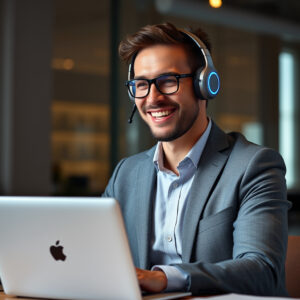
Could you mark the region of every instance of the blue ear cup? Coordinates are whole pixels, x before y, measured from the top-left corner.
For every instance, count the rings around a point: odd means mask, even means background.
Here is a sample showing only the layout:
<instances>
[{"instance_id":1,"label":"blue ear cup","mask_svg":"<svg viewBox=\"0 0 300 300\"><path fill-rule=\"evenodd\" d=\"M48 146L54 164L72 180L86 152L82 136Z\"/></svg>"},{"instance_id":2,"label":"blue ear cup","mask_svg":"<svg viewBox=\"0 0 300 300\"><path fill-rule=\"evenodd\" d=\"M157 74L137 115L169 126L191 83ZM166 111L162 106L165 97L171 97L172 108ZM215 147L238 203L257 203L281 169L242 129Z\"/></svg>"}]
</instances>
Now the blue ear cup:
<instances>
[{"instance_id":1,"label":"blue ear cup","mask_svg":"<svg viewBox=\"0 0 300 300\"><path fill-rule=\"evenodd\" d=\"M218 94L220 87L220 79L218 74L215 69L206 68L208 69L204 70L204 68L200 68L195 72L194 79L194 88L195 94L198 99L208 99L206 100L212 99Z\"/></svg>"},{"instance_id":2,"label":"blue ear cup","mask_svg":"<svg viewBox=\"0 0 300 300\"><path fill-rule=\"evenodd\" d=\"M214 66L210 53L203 42L195 35L183 29L179 29L182 33L193 41L199 48L203 55L205 62L205 66L200 68L195 72L194 79L194 88L195 94L197 98L203 100L207 100L215 98L219 91L220 87L220 79L218 74Z\"/></svg>"},{"instance_id":3,"label":"blue ear cup","mask_svg":"<svg viewBox=\"0 0 300 300\"><path fill-rule=\"evenodd\" d=\"M211 98L215 97L218 93L220 88L220 79L218 73L215 71L217 70L211 70L209 73L207 81L207 86L208 92Z\"/></svg>"}]
</instances>

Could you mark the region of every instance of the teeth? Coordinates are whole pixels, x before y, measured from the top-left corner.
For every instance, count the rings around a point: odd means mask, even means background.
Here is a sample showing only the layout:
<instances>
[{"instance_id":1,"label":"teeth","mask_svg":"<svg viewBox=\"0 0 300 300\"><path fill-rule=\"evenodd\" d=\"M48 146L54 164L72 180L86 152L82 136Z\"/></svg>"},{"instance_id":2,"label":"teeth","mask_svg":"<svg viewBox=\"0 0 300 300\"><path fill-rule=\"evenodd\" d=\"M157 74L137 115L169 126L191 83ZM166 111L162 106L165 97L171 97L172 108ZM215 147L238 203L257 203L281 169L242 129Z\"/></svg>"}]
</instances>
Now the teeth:
<instances>
[{"instance_id":1,"label":"teeth","mask_svg":"<svg viewBox=\"0 0 300 300\"><path fill-rule=\"evenodd\" d=\"M170 114L170 111L161 111L157 112L152 112L151 114L152 116L157 118L167 116Z\"/></svg>"}]
</instances>

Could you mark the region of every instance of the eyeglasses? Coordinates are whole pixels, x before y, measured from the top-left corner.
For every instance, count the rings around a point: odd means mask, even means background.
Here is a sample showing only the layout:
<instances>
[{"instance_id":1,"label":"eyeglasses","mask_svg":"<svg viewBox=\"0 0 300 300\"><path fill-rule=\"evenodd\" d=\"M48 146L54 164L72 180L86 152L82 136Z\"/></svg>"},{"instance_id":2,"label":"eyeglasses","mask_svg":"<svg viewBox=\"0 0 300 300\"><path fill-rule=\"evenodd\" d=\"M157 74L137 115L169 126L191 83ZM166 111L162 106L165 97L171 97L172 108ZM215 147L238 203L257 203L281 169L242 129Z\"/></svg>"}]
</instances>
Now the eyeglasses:
<instances>
[{"instance_id":1,"label":"eyeglasses","mask_svg":"<svg viewBox=\"0 0 300 300\"><path fill-rule=\"evenodd\" d=\"M173 94L177 92L179 88L179 79L182 78L193 77L195 74L165 74L152 79L135 79L127 81L125 83L131 96L135 98L144 98L149 94L151 86L154 83L157 89L161 94L168 95Z\"/></svg>"}]
</instances>

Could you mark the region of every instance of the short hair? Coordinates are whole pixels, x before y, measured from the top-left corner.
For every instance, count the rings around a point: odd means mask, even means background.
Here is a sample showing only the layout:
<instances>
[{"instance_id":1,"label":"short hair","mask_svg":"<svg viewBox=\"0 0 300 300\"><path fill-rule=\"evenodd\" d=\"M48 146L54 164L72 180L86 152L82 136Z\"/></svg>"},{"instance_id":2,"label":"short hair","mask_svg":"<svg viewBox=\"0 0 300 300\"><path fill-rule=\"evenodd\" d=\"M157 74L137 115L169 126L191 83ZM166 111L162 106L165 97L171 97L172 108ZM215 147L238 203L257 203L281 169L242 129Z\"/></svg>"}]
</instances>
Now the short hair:
<instances>
[{"instance_id":1,"label":"short hair","mask_svg":"<svg viewBox=\"0 0 300 300\"><path fill-rule=\"evenodd\" d=\"M164 45L181 45L185 50L187 54L189 64L192 70L190 71L194 72L200 67L204 66L205 62L203 55L199 48L194 41L188 37L179 30L171 23L162 23L164 24L148 25L143 27L135 33L126 37L119 45L119 55L121 59L129 64L136 55L143 49L152 46L161 44ZM198 28L197 30L188 30L197 36L205 45L210 52L211 50L211 45L209 41L208 36L202 29Z\"/></svg>"}]
</instances>

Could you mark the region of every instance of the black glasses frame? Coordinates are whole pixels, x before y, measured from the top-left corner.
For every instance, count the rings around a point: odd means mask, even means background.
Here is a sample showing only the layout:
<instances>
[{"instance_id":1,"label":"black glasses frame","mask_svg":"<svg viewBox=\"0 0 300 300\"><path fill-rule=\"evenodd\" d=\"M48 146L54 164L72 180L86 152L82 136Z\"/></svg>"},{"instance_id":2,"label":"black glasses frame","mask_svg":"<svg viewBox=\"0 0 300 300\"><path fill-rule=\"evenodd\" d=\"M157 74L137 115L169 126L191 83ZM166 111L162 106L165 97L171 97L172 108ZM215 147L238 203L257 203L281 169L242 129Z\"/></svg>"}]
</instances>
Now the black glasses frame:
<instances>
[{"instance_id":1,"label":"black glasses frame","mask_svg":"<svg viewBox=\"0 0 300 300\"><path fill-rule=\"evenodd\" d=\"M155 86L160 93L164 95L169 95L173 94L177 92L179 88L179 79L182 78L192 77L195 75L192 73L188 73L190 74L163 74L155 78L151 79L134 79L126 81L125 84L126 85L131 96L138 99L144 98L148 96L151 88L151 86L154 82ZM167 77L169 76L173 76L176 78L177 82L177 87L175 91L170 93L166 93L161 91L157 83L157 80L162 78L163 77ZM148 90L145 96L135 96L132 92L130 86L134 86L136 81L138 81L139 80L143 80L148 82Z\"/></svg>"}]
</instances>

